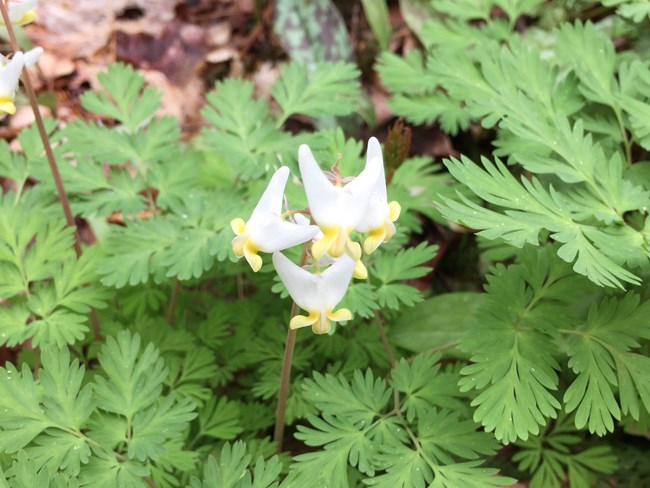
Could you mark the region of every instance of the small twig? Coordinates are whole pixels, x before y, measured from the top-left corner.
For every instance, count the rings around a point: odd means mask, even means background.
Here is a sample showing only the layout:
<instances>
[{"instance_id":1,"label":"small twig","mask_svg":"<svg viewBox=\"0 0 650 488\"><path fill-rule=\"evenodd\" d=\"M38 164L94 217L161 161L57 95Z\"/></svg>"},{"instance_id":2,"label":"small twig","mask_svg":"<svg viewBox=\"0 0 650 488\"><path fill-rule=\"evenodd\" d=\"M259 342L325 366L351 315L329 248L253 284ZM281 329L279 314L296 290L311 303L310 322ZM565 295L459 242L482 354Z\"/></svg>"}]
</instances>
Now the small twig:
<instances>
[{"instance_id":1,"label":"small twig","mask_svg":"<svg viewBox=\"0 0 650 488\"><path fill-rule=\"evenodd\" d=\"M181 283L180 280L176 279L171 295L169 305L165 315L165 318L169 325L173 327L174 318L175 316L178 299L181 287Z\"/></svg>"},{"instance_id":2,"label":"small twig","mask_svg":"<svg viewBox=\"0 0 650 488\"><path fill-rule=\"evenodd\" d=\"M264 26L269 23L273 17L274 7L273 3L270 3L264 10L259 20L255 26L244 40L239 51L240 55L243 58L247 54L254 44L262 34L264 29Z\"/></svg>"},{"instance_id":3,"label":"small twig","mask_svg":"<svg viewBox=\"0 0 650 488\"><path fill-rule=\"evenodd\" d=\"M75 237L74 242L74 248L77 258L81 256L82 252L80 236L71 211L70 205L56 162L54 155L43 121L39 108L35 92L32 85L28 70L25 68L22 73L22 79L28 96L40 137L42 141L48 162L63 210L67 225L73 229ZM0 10L9 38L11 46L14 52L18 52L20 49L9 17L7 5L7 0L0 0ZM92 308L90 314L90 319L93 329L94 335L97 340L101 339L100 323L96 311Z\"/></svg>"},{"instance_id":4,"label":"small twig","mask_svg":"<svg viewBox=\"0 0 650 488\"><path fill-rule=\"evenodd\" d=\"M274 432L274 439L277 445L276 452L280 453L282 449L284 434L286 407L291 375L292 361L294 351L297 332L295 329L288 328L282 365L280 385ZM304 244L300 259L300 266L304 265L307 259L308 253L308 244ZM299 312L299 306L294 302L292 306L290 320L294 318Z\"/></svg>"}]
</instances>

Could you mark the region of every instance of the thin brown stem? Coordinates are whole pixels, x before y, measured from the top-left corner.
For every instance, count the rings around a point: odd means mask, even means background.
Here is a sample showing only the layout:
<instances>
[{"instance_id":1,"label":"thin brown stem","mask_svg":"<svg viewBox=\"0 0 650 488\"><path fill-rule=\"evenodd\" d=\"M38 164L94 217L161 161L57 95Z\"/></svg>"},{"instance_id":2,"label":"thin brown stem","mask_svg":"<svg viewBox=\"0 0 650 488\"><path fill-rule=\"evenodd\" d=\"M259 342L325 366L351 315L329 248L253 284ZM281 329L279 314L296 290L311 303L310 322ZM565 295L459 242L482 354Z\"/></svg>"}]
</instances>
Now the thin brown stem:
<instances>
[{"instance_id":1,"label":"thin brown stem","mask_svg":"<svg viewBox=\"0 0 650 488\"><path fill-rule=\"evenodd\" d=\"M80 236L73 217L69 201L67 197L50 142L38 107L38 103L28 71L25 68L22 73L22 78L25 89L28 96L40 137L42 141L48 162L53 178L60 202L62 206L67 225L73 229L75 237L74 242L74 248L77 258L81 256L82 252ZM0 10L9 38L12 49L15 53L20 50L8 13L7 0L0 0ZM101 340L100 322L97 313L95 309L91 309L90 318L94 334L96 340Z\"/></svg>"},{"instance_id":2,"label":"thin brown stem","mask_svg":"<svg viewBox=\"0 0 650 488\"><path fill-rule=\"evenodd\" d=\"M383 324L383 319L381 315L377 309L374 313L375 320L382 343L387 354L391 370L393 370L396 366L396 360L394 354L390 345L387 338ZM395 410L397 414L401 416L401 401L399 393L397 389L393 388L393 398Z\"/></svg>"},{"instance_id":3,"label":"thin brown stem","mask_svg":"<svg viewBox=\"0 0 650 488\"><path fill-rule=\"evenodd\" d=\"M297 333L295 329L288 328L282 365L280 385L274 432L274 439L277 445L275 451L279 454L282 450L284 435L286 408L291 376L292 360L294 351ZM304 265L307 259L308 253L308 244L305 244L300 258L300 266ZM299 306L294 302L292 306L290 320L294 318L299 312Z\"/></svg>"},{"instance_id":4,"label":"thin brown stem","mask_svg":"<svg viewBox=\"0 0 650 488\"><path fill-rule=\"evenodd\" d=\"M38 104L28 71L24 69L22 75L22 79L35 117L35 121L43 144L48 162L53 176L59 199L62 205L67 225L75 230L75 234L76 238L74 244L75 251L79 257L82 253L79 237L71 210L70 206L56 162L52 148L49 141L42 117L38 108ZM16 52L20 50L13 28L9 18L6 1L0 1L0 8L3 20L8 33L12 49Z\"/></svg>"},{"instance_id":5,"label":"thin brown stem","mask_svg":"<svg viewBox=\"0 0 650 488\"><path fill-rule=\"evenodd\" d=\"M374 313L375 320L381 340L385 349L387 353L388 359L391 369L395 369L396 363L395 356L389 343L383 325L383 319L380 314L378 310L375 310Z\"/></svg>"},{"instance_id":6,"label":"thin brown stem","mask_svg":"<svg viewBox=\"0 0 650 488\"><path fill-rule=\"evenodd\" d=\"M173 326L178 301L178 297L180 292L181 284L180 280L176 279L171 295L169 305L165 315L165 318L169 325Z\"/></svg>"}]
</instances>

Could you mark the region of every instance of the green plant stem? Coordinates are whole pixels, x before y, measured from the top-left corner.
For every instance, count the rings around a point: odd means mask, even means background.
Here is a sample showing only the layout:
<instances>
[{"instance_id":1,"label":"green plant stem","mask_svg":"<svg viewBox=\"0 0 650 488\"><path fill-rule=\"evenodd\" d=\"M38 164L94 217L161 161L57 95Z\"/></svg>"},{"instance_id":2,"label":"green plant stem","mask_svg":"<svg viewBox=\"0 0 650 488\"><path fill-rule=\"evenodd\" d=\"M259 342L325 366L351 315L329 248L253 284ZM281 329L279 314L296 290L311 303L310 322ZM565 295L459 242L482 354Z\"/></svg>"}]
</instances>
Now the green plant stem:
<instances>
[{"instance_id":1,"label":"green plant stem","mask_svg":"<svg viewBox=\"0 0 650 488\"><path fill-rule=\"evenodd\" d=\"M282 366L279 393L274 432L274 441L277 443L276 452L281 453L283 444L286 410L286 405L290 383L292 360L294 351L297 331L293 329L289 328L287 334ZM305 244L300 259L300 267L306 263L308 244ZM299 313L299 306L294 302L291 309L290 321Z\"/></svg>"},{"instance_id":2,"label":"green plant stem","mask_svg":"<svg viewBox=\"0 0 650 488\"><path fill-rule=\"evenodd\" d=\"M386 351L391 370L393 370L396 366L396 362L394 354L390 345L387 338L383 324L383 319L381 315L378 310L375 310L374 313L375 322L383 345ZM393 388L393 398L396 411L401 416L401 401L399 393L397 389Z\"/></svg>"},{"instance_id":3,"label":"green plant stem","mask_svg":"<svg viewBox=\"0 0 650 488\"><path fill-rule=\"evenodd\" d=\"M613 107L622 136L625 153L626 158L625 163L627 167L631 166L632 162L631 147L632 144L627 135L621 111L618 106Z\"/></svg>"},{"instance_id":4,"label":"green plant stem","mask_svg":"<svg viewBox=\"0 0 650 488\"><path fill-rule=\"evenodd\" d=\"M381 315L378 310L375 310L374 313L375 320L381 340L385 349L387 353L388 359L391 369L395 369L396 363L395 356L389 343L383 325L383 319Z\"/></svg>"},{"instance_id":5,"label":"green plant stem","mask_svg":"<svg viewBox=\"0 0 650 488\"><path fill-rule=\"evenodd\" d=\"M74 249L77 257L81 257L82 251L80 237L71 210L70 204L68 200L49 139L38 106L36 95L27 69L24 69L22 73L22 79L26 92L28 96L40 137L41 138L60 202L62 206L67 225L73 229L75 237L74 242ZM0 0L0 10L9 38L12 49L15 53L20 49L11 23L9 17L7 5L7 0ZM95 309L91 309L90 318L95 338L101 340L101 330L98 316Z\"/></svg>"},{"instance_id":6,"label":"green plant stem","mask_svg":"<svg viewBox=\"0 0 650 488\"><path fill-rule=\"evenodd\" d=\"M176 279L171 295L169 305L165 315L166 320L171 327L173 324L177 306L179 293L181 288L181 284L180 280Z\"/></svg>"}]
</instances>

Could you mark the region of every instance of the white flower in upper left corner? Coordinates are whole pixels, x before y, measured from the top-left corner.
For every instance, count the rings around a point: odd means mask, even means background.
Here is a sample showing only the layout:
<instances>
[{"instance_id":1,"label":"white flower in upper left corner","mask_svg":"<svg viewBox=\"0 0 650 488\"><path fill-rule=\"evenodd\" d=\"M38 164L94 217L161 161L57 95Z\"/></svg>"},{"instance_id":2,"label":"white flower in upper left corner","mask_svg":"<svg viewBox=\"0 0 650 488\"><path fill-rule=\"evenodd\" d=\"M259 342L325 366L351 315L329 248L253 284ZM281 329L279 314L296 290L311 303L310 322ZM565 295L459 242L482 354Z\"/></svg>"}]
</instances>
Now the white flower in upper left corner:
<instances>
[{"instance_id":1,"label":"white flower in upper left corner","mask_svg":"<svg viewBox=\"0 0 650 488\"><path fill-rule=\"evenodd\" d=\"M14 103L15 93L17 91L21 73L24 66L30 66L37 62L43 52L42 48L38 47L29 51L26 53L16 52L11 59L4 58L0 67L0 115L9 114L14 114L16 110Z\"/></svg>"},{"instance_id":2,"label":"white flower in upper left corner","mask_svg":"<svg viewBox=\"0 0 650 488\"><path fill-rule=\"evenodd\" d=\"M308 312L307 316L297 315L290 320L290 328L295 329L308 326L312 326L312 331L317 334L324 334L329 332L331 328L330 322L346 321L352 319L352 313L344 307L334 312L335 307L339 304L346 292L352 277L356 262L344 254L322 273L313 274L298 266L279 252L273 254L273 263L277 272L292 298L297 305Z\"/></svg>"},{"instance_id":3,"label":"white flower in upper left corner","mask_svg":"<svg viewBox=\"0 0 650 488\"><path fill-rule=\"evenodd\" d=\"M285 166L278 169L274 174L248 221L238 218L231 221L231 226L236 236L232 242L233 251L237 257L245 257L255 273L262 267L262 259L259 255L259 251L270 253L286 249L305 242L315 237L319 231L318 227L313 225L300 225L289 222L282 219L282 207L284 191L290 172L289 168Z\"/></svg>"},{"instance_id":4,"label":"white flower in upper left corner","mask_svg":"<svg viewBox=\"0 0 650 488\"><path fill-rule=\"evenodd\" d=\"M11 23L22 26L33 22L36 18L36 14L33 8L36 6L37 0L21 0L8 3L8 12ZM5 25L2 18L0 16L0 25Z\"/></svg>"}]
</instances>

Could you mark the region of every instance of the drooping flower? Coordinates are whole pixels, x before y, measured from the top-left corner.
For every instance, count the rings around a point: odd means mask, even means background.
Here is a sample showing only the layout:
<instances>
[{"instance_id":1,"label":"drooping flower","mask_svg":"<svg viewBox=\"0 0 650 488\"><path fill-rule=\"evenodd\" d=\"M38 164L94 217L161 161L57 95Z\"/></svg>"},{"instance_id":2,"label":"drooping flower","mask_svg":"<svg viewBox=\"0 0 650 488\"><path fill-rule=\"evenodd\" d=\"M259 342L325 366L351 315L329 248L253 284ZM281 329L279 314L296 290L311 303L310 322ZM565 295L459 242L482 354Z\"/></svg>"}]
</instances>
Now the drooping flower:
<instances>
[{"instance_id":1,"label":"drooping flower","mask_svg":"<svg viewBox=\"0 0 650 488\"><path fill-rule=\"evenodd\" d=\"M364 252L369 255L376 250L383 242L390 240L395 233L395 227L394 222L398 219L401 209L400 204L396 201L387 202L387 194L383 158L379 141L373 137L368 141L368 146L366 160L366 167L373 161L380 161L372 166L380 168L380 174L375 183L366 212L355 229L360 232L368 233L363 245Z\"/></svg>"},{"instance_id":2,"label":"drooping flower","mask_svg":"<svg viewBox=\"0 0 650 488\"><path fill-rule=\"evenodd\" d=\"M307 316L297 315L290 320L290 328L295 329L308 326L312 326L312 331L317 334L324 334L329 332L331 328L330 322L346 321L352 319L352 314L349 309L344 308L334 311L335 307L339 304L346 292L351 279L355 264L354 260L344 254L322 273L313 274L298 266L278 251L273 256L273 263L277 272L293 300L299 307L308 312Z\"/></svg>"},{"instance_id":3,"label":"drooping flower","mask_svg":"<svg viewBox=\"0 0 650 488\"><path fill-rule=\"evenodd\" d=\"M312 217L323 233L323 238L313 243L312 254L317 261L326 254L337 259L345 253L356 262L360 262L361 252L361 246L350 239L350 234L353 229L358 226L366 211L376 180L380 173L378 165L382 162L376 159L367 163L365 169L355 178L343 187L342 178L337 174L335 183L330 182L323 172L314 158L310 148L306 145L301 145L299 149L299 166Z\"/></svg>"},{"instance_id":4,"label":"drooping flower","mask_svg":"<svg viewBox=\"0 0 650 488\"><path fill-rule=\"evenodd\" d=\"M36 18L36 14L34 7L36 6L37 0L16 0L8 3L8 13L11 23L22 26L33 22ZM0 25L5 25L3 20L0 16Z\"/></svg>"},{"instance_id":5,"label":"drooping flower","mask_svg":"<svg viewBox=\"0 0 650 488\"><path fill-rule=\"evenodd\" d=\"M261 251L270 253L286 249L305 242L316 236L319 231L318 227L313 225L299 225L282 219L282 207L284 191L290 172L289 167L281 167L274 174L248 221L238 218L231 221L231 226L236 236L232 242L233 251L237 257L245 257L255 273L260 270L263 261L258 253Z\"/></svg>"},{"instance_id":6,"label":"drooping flower","mask_svg":"<svg viewBox=\"0 0 650 488\"><path fill-rule=\"evenodd\" d=\"M38 60L44 50L39 47L29 51L26 53L16 52L11 59L3 58L0 68L0 115L9 114L14 114L16 110L14 103L15 93L17 91L21 73L24 66L30 66Z\"/></svg>"}]
</instances>

